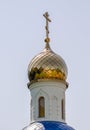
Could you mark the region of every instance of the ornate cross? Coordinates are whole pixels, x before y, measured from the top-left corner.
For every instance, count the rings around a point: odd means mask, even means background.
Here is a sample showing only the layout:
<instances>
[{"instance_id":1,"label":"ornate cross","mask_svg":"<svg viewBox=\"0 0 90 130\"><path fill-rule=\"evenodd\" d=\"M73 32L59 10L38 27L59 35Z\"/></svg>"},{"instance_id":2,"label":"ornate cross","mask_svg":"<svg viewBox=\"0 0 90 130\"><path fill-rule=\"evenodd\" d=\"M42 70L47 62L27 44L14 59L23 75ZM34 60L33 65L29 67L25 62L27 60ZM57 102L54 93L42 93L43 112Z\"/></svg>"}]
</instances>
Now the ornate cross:
<instances>
[{"instance_id":1,"label":"ornate cross","mask_svg":"<svg viewBox=\"0 0 90 130\"><path fill-rule=\"evenodd\" d=\"M42 15L45 17L46 21L46 27L45 25L46 33L46 37L45 42L49 43L49 39L50 41L49 36L49 29L48 22L51 22L50 18L49 20L49 15L47 11L46 13Z\"/></svg>"}]
</instances>

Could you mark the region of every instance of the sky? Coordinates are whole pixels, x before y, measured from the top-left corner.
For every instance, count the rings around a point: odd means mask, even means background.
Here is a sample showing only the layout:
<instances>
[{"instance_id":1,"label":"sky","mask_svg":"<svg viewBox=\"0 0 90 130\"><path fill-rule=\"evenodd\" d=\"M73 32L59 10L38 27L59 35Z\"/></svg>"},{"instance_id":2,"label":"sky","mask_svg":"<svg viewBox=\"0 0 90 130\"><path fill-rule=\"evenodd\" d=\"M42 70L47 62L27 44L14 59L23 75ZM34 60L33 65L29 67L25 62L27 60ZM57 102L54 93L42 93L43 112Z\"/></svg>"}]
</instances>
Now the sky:
<instances>
[{"instance_id":1,"label":"sky","mask_svg":"<svg viewBox=\"0 0 90 130\"><path fill-rule=\"evenodd\" d=\"M44 41L45 35L45 20L43 14L47 11L49 12L50 18L52 21L49 26L51 43L50 43L51 49L58 54L63 57L68 67L68 75L67 82L69 83L69 87L66 91L66 122L71 126L77 130L83 130L90 129L90 100L89 102L90 96L90 1L88 0L44 0L40 1L30 0L0 0L0 130L20 130L26 126L30 123L30 93L27 87L28 80L27 71L28 65L32 58L36 55L42 51L45 45Z\"/></svg>"}]
</instances>

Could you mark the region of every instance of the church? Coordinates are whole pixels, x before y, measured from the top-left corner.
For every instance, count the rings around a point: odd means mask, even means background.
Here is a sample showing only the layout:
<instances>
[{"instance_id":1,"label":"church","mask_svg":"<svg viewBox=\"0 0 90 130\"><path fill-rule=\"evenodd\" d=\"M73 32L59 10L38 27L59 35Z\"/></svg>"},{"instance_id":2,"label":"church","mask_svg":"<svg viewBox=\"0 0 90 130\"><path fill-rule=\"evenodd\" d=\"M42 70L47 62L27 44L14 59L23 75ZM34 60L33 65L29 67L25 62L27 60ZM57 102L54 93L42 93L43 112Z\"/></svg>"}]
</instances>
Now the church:
<instances>
[{"instance_id":1,"label":"church","mask_svg":"<svg viewBox=\"0 0 90 130\"><path fill-rule=\"evenodd\" d=\"M67 80L68 70L67 66L65 62L61 56L57 54L52 50L50 46L49 29L49 25L48 25L51 21L49 18L48 12L47 12L43 15L46 20L46 24L45 28L46 30L45 47L42 52L41 52L33 58L30 62L28 66L28 76L29 82L27 85L31 93L30 111L31 115L30 114L31 119L30 121L30 125L22 129L23 130L76 130L67 124L65 118L65 92L67 88L68 90L68 84L66 80Z\"/></svg>"}]
</instances>

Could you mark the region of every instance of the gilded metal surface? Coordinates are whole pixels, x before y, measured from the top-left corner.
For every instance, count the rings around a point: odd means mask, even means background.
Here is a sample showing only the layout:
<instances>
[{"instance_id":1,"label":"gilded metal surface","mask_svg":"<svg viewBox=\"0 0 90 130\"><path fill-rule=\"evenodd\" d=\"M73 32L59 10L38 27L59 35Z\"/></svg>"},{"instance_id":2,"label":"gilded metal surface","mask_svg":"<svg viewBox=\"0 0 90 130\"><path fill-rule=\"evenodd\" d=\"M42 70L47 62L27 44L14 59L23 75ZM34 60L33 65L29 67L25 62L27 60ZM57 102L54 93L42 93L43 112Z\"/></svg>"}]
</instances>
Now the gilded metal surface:
<instances>
[{"instance_id":1,"label":"gilded metal surface","mask_svg":"<svg viewBox=\"0 0 90 130\"><path fill-rule=\"evenodd\" d=\"M65 81L67 77L67 67L63 59L58 55L51 50L49 44L50 41L49 36L49 29L48 22L52 22L51 21L49 18L48 12L47 12L42 16L44 16L46 20L46 24L45 28L46 30L46 37L45 41L46 43L44 51L39 54L33 58L28 67L28 77L30 81L34 81L40 79L50 79L50 78L63 80Z\"/></svg>"},{"instance_id":2,"label":"gilded metal surface","mask_svg":"<svg viewBox=\"0 0 90 130\"><path fill-rule=\"evenodd\" d=\"M38 79L40 79L49 78L47 79L54 78L64 80L66 80L67 76L67 67L64 61L60 56L55 53L49 48L48 49L46 48L45 47L44 51L39 54L33 58L28 67L28 76L30 81Z\"/></svg>"}]
</instances>

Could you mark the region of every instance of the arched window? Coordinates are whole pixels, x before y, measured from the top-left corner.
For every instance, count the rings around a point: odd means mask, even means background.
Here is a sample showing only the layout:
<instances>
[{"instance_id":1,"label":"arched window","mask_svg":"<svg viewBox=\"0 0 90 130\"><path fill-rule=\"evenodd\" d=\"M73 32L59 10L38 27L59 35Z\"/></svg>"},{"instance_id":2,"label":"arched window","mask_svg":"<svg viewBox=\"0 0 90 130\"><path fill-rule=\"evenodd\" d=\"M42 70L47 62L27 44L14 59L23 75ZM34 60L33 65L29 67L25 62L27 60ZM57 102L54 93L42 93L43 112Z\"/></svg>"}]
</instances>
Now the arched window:
<instances>
[{"instance_id":1,"label":"arched window","mask_svg":"<svg viewBox=\"0 0 90 130\"><path fill-rule=\"evenodd\" d=\"M65 109L64 106L64 100L62 98L61 103L61 109L62 119L64 120L65 119L65 115L64 110Z\"/></svg>"},{"instance_id":2,"label":"arched window","mask_svg":"<svg viewBox=\"0 0 90 130\"><path fill-rule=\"evenodd\" d=\"M40 97L38 102L39 110L39 117L45 117L45 101L44 97Z\"/></svg>"}]
</instances>

